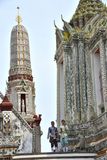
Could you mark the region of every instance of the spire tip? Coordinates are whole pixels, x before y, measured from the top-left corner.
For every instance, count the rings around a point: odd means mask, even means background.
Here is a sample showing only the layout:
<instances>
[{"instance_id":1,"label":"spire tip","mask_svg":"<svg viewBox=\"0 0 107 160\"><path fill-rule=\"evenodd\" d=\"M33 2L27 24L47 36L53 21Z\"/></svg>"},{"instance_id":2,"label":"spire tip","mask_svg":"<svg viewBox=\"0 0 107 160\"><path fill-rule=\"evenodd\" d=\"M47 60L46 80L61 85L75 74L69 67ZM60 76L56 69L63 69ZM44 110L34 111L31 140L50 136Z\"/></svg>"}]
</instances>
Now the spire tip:
<instances>
[{"instance_id":1,"label":"spire tip","mask_svg":"<svg viewBox=\"0 0 107 160\"><path fill-rule=\"evenodd\" d=\"M19 11L20 7L18 5L17 7L17 11L18 11L17 15L16 20L19 26L22 21L22 19L20 15L19 16Z\"/></svg>"}]
</instances>

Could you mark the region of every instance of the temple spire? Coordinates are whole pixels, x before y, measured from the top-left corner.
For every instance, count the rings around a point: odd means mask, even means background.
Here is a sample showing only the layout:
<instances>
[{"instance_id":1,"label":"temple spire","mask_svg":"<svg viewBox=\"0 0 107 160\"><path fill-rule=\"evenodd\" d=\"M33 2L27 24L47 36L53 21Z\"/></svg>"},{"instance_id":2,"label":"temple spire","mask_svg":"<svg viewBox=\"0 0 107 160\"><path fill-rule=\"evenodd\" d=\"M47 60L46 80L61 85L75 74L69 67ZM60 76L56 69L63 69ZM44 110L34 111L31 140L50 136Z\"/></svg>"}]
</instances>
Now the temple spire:
<instances>
[{"instance_id":1,"label":"temple spire","mask_svg":"<svg viewBox=\"0 0 107 160\"><path fill-rule=\"evenodd\" d=\"M17 15L16 20L19 26L22 21L22 19L19 13L19 9L21 8L17 7Z\"/></svg>"}]
</instances>

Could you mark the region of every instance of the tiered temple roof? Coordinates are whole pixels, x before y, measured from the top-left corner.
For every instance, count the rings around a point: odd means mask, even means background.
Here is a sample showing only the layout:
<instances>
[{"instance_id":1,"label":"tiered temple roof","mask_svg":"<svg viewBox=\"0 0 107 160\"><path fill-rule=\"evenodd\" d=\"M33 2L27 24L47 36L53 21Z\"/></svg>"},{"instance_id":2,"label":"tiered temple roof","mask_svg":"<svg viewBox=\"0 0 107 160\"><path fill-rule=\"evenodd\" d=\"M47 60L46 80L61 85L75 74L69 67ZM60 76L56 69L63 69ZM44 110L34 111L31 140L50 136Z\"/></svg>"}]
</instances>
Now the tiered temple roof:
<instances>
[{"instance_id":1,"label":"tiered temple roof","mask_svg":"<svg viewBox=\"0 0 107 160\"><path fill-rule=\"evenodd\" d=\"M77 26L78 27L82 27L86 24L88 20L97 14L100 14L104 12L107 12L107 8L105 4L100 0L80 0L79 4L75 12L75 13L72 18L70 22L70 23L72 26L73 27ZM82 25L79 24L82 23Z\"/></svg>"}]
</instances>

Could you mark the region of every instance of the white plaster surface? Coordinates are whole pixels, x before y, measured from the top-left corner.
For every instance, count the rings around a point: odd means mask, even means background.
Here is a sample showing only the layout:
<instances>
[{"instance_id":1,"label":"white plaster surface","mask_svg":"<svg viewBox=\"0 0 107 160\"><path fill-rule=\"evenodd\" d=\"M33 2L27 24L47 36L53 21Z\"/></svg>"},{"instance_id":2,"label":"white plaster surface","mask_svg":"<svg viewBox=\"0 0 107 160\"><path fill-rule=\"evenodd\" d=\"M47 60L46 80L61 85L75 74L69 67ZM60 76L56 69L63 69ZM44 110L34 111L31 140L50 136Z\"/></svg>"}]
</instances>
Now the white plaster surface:
<instances>
[{"instance_id":1,"label":"white plaster surface","mask_svg":"<svg viewBox=\"0 0 107 160\"><path fill-rule=\"evenodd\" d=\"M17 153L32 153L32 133L27 129L28 128L24 126L20 120L16 117L14 113L10 112L12 113L9 112L10 118L11 134L14 140L14 143L17 143L18 145ZM4 111L3 113L4 115L7 114L7 111Z\"/></svg>"},{"instance_id":2,"label":"white plaster surface","mask_svg":"<svg viewBox=\"0 0 107 160\"><path fill-rule=\"evenodd\" d=\"M18 120L18 119L13 113L12 118L13 119L12 122L13 133L14 137L18 137L19 141L18 153L32 153L32 133L30 133L28 129L22 124L20 120Z\"/></svg>"}]
</instances>

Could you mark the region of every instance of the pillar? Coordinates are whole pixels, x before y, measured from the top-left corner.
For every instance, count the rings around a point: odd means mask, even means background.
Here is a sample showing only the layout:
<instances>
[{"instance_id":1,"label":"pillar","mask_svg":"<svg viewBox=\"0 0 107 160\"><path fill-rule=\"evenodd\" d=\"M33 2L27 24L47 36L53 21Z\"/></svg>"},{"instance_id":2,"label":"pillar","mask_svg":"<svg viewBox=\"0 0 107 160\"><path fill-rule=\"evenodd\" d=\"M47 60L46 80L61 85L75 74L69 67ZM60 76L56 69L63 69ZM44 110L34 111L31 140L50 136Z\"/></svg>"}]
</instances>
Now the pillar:
<instances>
[{"instance_id":1,"label":"pillar","mask_svg":"<svg viewBox=\"0 0 107 160\"><path fill-rule=\"evenodd\" d=\"M107 111L107 79L106 68L106 64L105 66L106 62L105 48L105 44L103 36L101 36L100 41L100 54L101 68L102 82L103 93L103 97L105 109L106 113Z\"/></svg>"}]
</instances>

